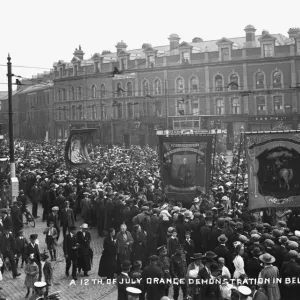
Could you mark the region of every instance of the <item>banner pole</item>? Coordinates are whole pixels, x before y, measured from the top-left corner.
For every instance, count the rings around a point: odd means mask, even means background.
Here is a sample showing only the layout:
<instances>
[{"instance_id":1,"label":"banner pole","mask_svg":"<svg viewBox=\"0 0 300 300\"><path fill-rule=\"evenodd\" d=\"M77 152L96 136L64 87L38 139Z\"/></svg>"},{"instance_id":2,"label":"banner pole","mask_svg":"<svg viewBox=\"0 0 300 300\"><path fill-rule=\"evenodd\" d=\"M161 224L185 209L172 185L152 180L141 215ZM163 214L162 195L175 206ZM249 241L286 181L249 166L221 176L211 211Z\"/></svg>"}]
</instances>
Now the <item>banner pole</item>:
<instances>
[{"instance_id":1,"label":"banner pole","mask_svg":"<svg viewBox=\"0 0 300 300\"><path fill-rule=\"evenodd\" d=\"M214 145L213 160L212 168L211 172L211 176L210 185L212 185L214 172L215 168L215 158L216 154L217 138L217 129L215 129L215 134Z\"/></svg>"},{"instance_id":2,"label":"banner pole","mask_svg":"<svg viewBox=\"0 0 300 300\"><path fill-rule=\"evenodd\" d=\"M236 202L237 198L236 200L237 191L238 179L240 163L241 151L243 139L243 127L241 128L240 137L240 141L238 155L238 161L236 177L235 188L235 194L234 192L235 197L234 198ZM232 203L232 207L234 204L235 203Z\"/></svg>"}]
</instances>

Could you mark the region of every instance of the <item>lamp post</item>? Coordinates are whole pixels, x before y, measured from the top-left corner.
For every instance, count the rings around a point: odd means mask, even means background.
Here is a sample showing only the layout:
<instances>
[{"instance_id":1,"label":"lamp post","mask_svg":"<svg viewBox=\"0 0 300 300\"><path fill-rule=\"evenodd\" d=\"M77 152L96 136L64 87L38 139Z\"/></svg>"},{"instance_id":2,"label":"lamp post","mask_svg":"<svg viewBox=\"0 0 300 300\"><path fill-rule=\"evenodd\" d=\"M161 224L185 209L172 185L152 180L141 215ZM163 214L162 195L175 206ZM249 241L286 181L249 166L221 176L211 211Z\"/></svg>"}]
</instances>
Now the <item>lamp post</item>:
<instances>
[{"instance_id":1,"label":"lamp post","mask_svg":"<svg viewBox=\"0 0 300 300\"><path fill-rule=\"evenodd\" d=\"M10 168L11 190L11 202L13 203L17 196L18 196L19 184L18 179L16 176L15 165L14 150L14 146L13 125L13 117L12 96L12 77L14 76L12 73L12 69L11 58L9 54L8 53L7 61L8 59L7 66L8 88L8 102L9 112L8 110L9 118L9 138L10 160Z\"/></svg>"},{"instance_id":2,"label":"lamp post","mask_svg":"<svg viewBox=\"0 0 300 300\"><path fill-rule=\"evenodd\" d=\"M6 208L8 203L5 203L4 200L4 183L7 178L7 172L9 160L7 157L1 157L0 160L0 195L1 199L0 204L0 208Z\"/></svg>"}]
</instances>

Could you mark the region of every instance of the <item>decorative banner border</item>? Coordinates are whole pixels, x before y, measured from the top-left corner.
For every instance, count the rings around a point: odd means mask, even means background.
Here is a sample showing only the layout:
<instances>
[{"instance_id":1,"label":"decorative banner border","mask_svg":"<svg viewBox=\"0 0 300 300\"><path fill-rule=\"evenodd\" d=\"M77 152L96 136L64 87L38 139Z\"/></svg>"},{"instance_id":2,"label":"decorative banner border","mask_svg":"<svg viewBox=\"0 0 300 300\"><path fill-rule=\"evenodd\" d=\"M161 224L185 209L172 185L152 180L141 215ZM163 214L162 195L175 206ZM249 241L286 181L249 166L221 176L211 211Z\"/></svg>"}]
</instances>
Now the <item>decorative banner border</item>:
<instances>
[{"instance_id":1,"label":"decorative banner border","mask_svg":"<svg viewBox=\"0 0 300 300\"><path fill-rule=\"evenodd\" d=\"M258 177L259 163L258 156L267 150L273 149L277 147L282 147L290 150L294 150L300 154L300 131L294 130L289 131L265 132L245 132L245 146L248 165L248 194L249 196L248 209L253 210L267 208L283 208L296 207L300 206L300 193L299 195L276 197L270 195L266 196L260 194L260 189Z\"/></svg>"}]
</instances>

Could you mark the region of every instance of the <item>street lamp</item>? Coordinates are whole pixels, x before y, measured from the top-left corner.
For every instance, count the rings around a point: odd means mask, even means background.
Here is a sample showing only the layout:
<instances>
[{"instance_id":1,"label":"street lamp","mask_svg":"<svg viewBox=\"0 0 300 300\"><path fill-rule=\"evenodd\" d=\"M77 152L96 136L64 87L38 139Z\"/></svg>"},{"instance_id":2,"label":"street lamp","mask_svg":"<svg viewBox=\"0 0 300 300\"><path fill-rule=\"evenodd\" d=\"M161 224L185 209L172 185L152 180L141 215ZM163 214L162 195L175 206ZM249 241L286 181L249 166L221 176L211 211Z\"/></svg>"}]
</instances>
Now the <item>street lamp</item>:
<instances>
[{"instance_id":1,"label":"street lamp","mask_svg":"<svg viewBox=\"0 0 300 300\"><path fill-rule=\"evenodd\" d=\"M6 181L7 177L7 171L9 163L9 161L8 157L1 157L0 160L0 196L1 194L0 208L6 208L7 204L7 202L5 206L4 203L4 182Z\"/></svg>"}]
</instances>

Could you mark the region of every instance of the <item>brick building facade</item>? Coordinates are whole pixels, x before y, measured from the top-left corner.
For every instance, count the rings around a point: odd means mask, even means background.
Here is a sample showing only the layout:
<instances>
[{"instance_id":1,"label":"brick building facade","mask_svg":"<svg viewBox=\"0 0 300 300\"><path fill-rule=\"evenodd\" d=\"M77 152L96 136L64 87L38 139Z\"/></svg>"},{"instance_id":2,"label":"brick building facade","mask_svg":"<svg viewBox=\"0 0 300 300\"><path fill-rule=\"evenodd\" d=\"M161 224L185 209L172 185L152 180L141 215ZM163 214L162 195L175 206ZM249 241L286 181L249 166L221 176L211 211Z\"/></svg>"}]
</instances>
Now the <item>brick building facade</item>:
<instances>
[{"instance_id":1,"label":"brick building facade","mask_svg":"<svg viewBox=\"0 0 300 300\"><path fill-rule=\"evenodd\" d=\"M116 45L116 52L103 51L95 54L90 59L85 59L81 47L76 49L70 62L59 61L53 64L54 134L57 139L67 138L70 128L94 127L98 129L94 138L104 144L124 144L156 145L155 130L160 129L188 129L207 130L218 126L225 130L230 125L236 133L244 126L245 130L254 131L278 129L297 129L300 122L299 118L300 100L299 96L300 80L300 29L290 28L287 37L281 34L271 34L265 30L257 36L255 27L249 24L245 29L245 36L237 38L224 38L214 41L204 41L200 38L194 38L192 42L180 42L180 37L176 34L169 35L169 45L153 47L145 42L140 49L127 50L127 45L122 41Z\"/></svg>"}]
</instances>

